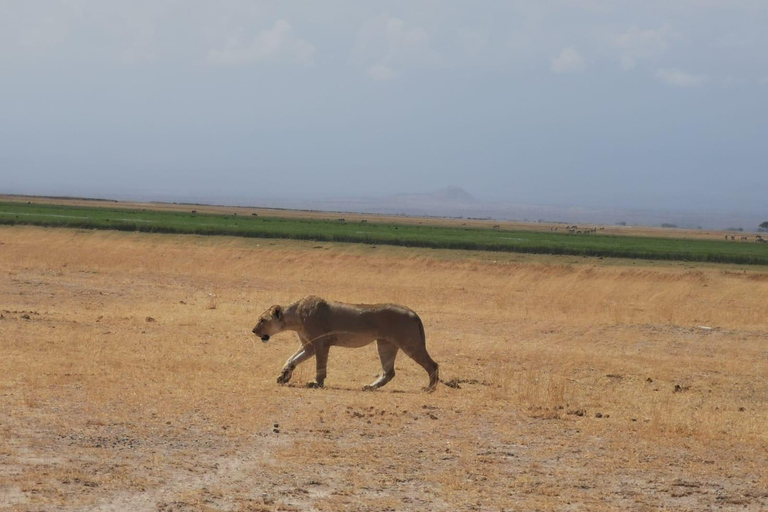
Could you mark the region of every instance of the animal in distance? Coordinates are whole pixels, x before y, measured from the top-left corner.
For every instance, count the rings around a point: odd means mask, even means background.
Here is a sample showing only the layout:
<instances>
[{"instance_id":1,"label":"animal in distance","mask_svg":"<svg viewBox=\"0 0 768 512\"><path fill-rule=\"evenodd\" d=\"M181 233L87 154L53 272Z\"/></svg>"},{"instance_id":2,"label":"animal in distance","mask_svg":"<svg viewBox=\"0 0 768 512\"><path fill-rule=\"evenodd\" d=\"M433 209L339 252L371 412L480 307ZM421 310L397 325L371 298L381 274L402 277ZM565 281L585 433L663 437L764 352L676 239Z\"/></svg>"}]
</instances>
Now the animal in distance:
<instances>
[{"instance_id":1,"label":"animal in distance","mask_svg":"<svg viewBox=\"0 0 768 512\"><path fill-rule=\"evenodd\" d=\"M316 361L316 380L308 383L308 387L323 387L327 374L327 365L329 350L332 346L358 348L376 341L383 372L371 385L364 386L363 390L375 390L387 384L395 375L394 363L397 353L401 350L428 372L429 382L426 391L433 392L439 381L439 365L428 355L422 321L416 313L407 307L394 304L350 304L326 300L316 296L308 296L284 307L279 305L272 306L262 314L252 332L266 342L273 336L284 331L294 331L298 335L301 345L297 352L288 359L277 379L277 383L285 384L290 381L293 371L298 365L314 356Z\"/></svg>"}]
</instances>

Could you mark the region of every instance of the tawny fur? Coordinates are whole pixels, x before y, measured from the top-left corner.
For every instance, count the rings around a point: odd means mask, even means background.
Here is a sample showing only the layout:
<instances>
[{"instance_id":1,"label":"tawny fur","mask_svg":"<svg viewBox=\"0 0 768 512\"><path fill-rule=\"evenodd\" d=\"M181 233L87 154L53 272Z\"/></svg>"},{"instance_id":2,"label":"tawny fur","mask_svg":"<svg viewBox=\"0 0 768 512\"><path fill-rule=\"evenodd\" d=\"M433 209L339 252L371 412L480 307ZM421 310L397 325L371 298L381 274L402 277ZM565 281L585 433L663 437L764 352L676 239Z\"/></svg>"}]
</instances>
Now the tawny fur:
<instances>
[{"instance_id":1,"label":"tawny fur","mask_svg":"<svg viewBox=\"0 0 768 512\"><path fill-rule=\"evenodd\" d=\"M399 349L404 352L427 371L429 379L428 391L433 391L439 382L439 366L427 353L423 324L418 315L408 307L392 304L350 304L325 300L315 296L308 296L285 307L274 305L262 314L252 332L266 342L273 335L286 331L296 331L302 346L286 363L277 379L280 384L288 383L297 365L314 356L316 360L316 380L308 384L312 387L322 387L327 374L328 353L331 346L358 348L376 341L382 367L382 374L371 384L363 388L370 390L381 388L395 376L394 362Z\"/></svg>"}]
</instances>

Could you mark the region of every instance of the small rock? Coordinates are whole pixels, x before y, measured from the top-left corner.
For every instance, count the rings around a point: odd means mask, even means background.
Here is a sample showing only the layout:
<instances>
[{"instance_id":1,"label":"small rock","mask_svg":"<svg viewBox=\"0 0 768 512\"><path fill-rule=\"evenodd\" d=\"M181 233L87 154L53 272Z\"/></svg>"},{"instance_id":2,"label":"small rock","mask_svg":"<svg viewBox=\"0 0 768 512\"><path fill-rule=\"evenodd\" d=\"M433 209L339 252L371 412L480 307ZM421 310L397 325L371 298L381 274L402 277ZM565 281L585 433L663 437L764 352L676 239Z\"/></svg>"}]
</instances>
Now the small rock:
<instances>
[{"instance_id":1,"label":"small rock","mask_svg":"<svg viewBox=\"0 0 768 512\"><path fill-rule=\"evenodd\" d=\"M279 428L274 428L273 431L275 433L280 433L280 432Z\"/></svg>"},{"instance_id":2,"label":"small rock","mask_svg":"<svg viewBox=\"0 0 768 512\"><path fill-rule=\"evenodd\" d=\"M146 322L155 322L155 319L153 317L149 316L146 317Z\"/></svg>"},{"instance_id":3,"label":"small rock","mask_svg":"<svg viewBox=\"0 0 768 512\"><path fill-rule=\"evenodd\" d=\"M279 423L274 423L273 427L275 428L279 428Z\"/></svg>"},{"instance_id":4,"label":"small rock","mask_svg":"<svg viewBox=\"0 0 768 512\"><path fill-rule=\"evenodd\" d=\"M603 418L603 417L602 413L598 412L595 415L596 418Z\"/></svg>"},{"instance_id":5,"label":"small rock","mask_svg":"<svg viewBox=\"0 0 768 512\"><path fill-rule=\"evenodd\" d=\"M24 314L19 317L26 320L30 320L31 319L29 315L27 314Z\"/></svg>"}]
</instances>

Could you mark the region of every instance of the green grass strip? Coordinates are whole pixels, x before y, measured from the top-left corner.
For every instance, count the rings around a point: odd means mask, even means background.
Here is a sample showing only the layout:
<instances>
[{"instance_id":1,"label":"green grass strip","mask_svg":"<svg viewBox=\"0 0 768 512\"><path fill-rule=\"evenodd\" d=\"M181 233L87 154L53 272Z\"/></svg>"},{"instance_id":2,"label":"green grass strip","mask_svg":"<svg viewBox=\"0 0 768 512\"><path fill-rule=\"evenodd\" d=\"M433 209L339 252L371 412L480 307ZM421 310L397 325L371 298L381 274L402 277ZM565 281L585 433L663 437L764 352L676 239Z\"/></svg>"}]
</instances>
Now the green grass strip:
<instances>
[{"instance_id":1,"label":"green grass strip","mask_svg":"<svg viewBox=\"0 0 768 512\"><path fill-rule=\"evenodd\" d=\"M443 227L375 222L359 223L324 220L208 214L174 211L143 210L102 207L77 207L36 203L0 202L0 224L12 225L16 224L89 229L104 229L142 232L232 236L393 245L398 246L583 256L762 265L768 265L768 244L738 243L723 241L605 235L570 235L560 232L513 231L466 227Z\"/></svg>"}]
</instances>

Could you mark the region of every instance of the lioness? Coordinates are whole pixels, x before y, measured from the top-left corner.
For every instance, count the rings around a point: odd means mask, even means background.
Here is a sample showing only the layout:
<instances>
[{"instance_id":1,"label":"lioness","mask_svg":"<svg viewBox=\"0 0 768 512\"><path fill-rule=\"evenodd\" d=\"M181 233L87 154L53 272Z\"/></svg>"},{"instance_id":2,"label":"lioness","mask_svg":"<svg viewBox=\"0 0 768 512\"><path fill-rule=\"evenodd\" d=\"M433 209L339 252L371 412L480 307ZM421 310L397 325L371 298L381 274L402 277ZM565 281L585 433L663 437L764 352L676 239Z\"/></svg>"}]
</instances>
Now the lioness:
<instances>
[{"instance_id":1,"label":"lioness","mask_svg":"<svg viewBox=\"0 0 768 512\"><path fill-rule=\"evenodd\" d=\"M327 374L328 353L331 346L358 348L376 341L383 372L372 384L365 386L363 390L372 390L382 387L395 376L394 363L398 350L402 350L428 372L430 381L426 390L432 392L439 382L439 366L429 355L426 349L423 325L417 314L408 308L392 304L356 305L330 301L314 296L308 296L285 307L274 305L262 314L252 332L266 342L274 335L284 331L296 331L302 346L285 364L277 380L279 384L288 383L296 366L315 355L316 361L316 381L308 383L308 387L322 387Z\"/></svg>"}]
</instances>

